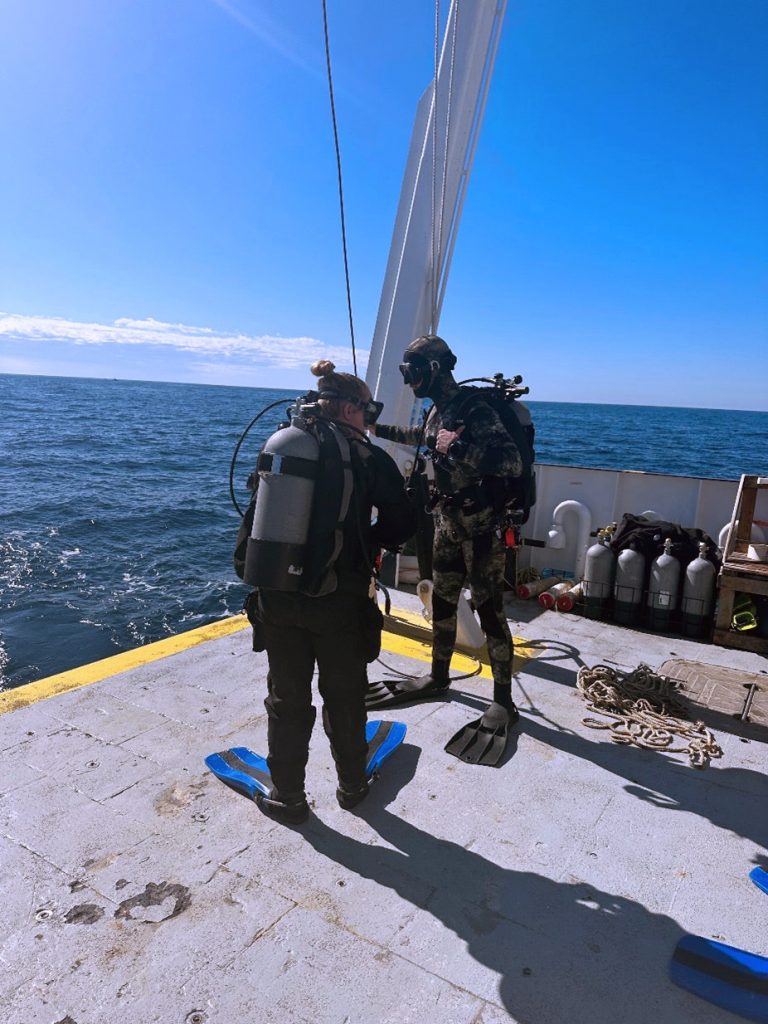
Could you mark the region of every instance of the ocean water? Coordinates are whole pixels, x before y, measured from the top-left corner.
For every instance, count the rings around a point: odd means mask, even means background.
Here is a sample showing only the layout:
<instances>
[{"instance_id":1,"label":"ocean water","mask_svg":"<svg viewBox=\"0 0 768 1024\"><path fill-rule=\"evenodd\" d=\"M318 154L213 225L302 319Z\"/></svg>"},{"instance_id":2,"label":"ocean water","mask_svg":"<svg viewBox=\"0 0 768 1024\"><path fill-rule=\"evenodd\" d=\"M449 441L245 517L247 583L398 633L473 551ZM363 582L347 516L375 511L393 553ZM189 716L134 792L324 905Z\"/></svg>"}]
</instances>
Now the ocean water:
<instances>
[{"instance_id":1,"label":"ocean water","mask_svg":"<svg viewBox=\"0 0 768 1024\"><path fill-rule=\"evenodd\" d=\"M231 556L239 520L229 498L229 467L234 447L244 427L264 405L297 392L214 386L0 375L0 688L20 685L240 611L246 589L234 575ZM734 479L739 473L764 471L768 440L768 413L531 402L537 433L537 454L540 462ZM265 415L251 432L238 460L237 495L243 508L247 500L245 482L260 444L279 423L287 401Z\"/></svg>"}]
</instances>

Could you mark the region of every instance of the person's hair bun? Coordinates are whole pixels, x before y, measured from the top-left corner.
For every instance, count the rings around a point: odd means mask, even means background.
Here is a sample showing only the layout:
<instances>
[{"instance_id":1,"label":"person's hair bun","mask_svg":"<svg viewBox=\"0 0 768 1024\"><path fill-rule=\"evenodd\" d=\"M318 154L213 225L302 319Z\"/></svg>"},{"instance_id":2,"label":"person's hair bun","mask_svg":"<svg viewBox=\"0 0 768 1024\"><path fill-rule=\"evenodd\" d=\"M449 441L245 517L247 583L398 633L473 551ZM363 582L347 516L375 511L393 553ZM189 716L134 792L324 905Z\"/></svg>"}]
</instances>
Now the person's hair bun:
<instances>
[{"instance_id":1,"label":"person's hair bun","mask_svg":"<svg viewBox=\"0 0 768 1024\"><path fill-rule=\"evenodd\" d=\"M330 375L335 369L335 364L329 360L317 360L310 368L311 372L314 376L321 377Z\"/></svg>"}]
</instances>

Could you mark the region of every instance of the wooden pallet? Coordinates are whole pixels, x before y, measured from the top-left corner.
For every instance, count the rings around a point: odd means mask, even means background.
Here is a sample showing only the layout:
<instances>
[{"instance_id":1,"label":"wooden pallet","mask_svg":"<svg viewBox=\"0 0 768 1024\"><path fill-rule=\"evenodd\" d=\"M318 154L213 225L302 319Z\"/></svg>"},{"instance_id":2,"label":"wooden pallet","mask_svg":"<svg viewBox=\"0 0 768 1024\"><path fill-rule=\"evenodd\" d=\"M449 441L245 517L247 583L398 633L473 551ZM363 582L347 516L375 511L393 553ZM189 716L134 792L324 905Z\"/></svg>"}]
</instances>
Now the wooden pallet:
<instances>
[{"instance_id":1,"label":"wooden pallet","mask_svg":"<svg viewBox=\"0 0 768 1024\"><path fill-rule=\"evenodd\" d=\"M768 638L757 636L754 631L742 632L731 628L735 596L740 593L768 597L768 562L758 562L748 558L748 553L758 492L762 490L768 490L768 478L744 475L741 479L725 547L722 566L719 577L719 603L713 638L715 644L747 650L762 654L768 654Z\"/></svg>"}]
</instances>

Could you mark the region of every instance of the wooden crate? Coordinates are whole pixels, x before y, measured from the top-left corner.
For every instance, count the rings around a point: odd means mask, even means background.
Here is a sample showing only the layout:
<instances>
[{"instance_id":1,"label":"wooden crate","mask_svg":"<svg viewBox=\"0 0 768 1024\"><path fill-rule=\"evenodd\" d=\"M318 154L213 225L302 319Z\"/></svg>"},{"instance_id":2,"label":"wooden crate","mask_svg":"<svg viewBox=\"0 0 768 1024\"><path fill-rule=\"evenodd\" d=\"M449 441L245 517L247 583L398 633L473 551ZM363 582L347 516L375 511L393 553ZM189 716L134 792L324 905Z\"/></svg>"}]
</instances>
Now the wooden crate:
<instances>
[{"instance_id":1,"label":"wooden crate","mask_svg":"<svg viewBox=\"0 0 768 1024\"><path fill-rule=\"evenodd\" d=\"M768 490L768 478L744 475L741 479L732 517L719 578L719 603L713 638L715 644L747 650L762 654L768 654L768 638L757 636L754 631L744 632L731 629L734 601L737 593L743 593L768 597L768 563L749 560L748 553L758 492L762 490Z\"/></svg>"}]
</instances>

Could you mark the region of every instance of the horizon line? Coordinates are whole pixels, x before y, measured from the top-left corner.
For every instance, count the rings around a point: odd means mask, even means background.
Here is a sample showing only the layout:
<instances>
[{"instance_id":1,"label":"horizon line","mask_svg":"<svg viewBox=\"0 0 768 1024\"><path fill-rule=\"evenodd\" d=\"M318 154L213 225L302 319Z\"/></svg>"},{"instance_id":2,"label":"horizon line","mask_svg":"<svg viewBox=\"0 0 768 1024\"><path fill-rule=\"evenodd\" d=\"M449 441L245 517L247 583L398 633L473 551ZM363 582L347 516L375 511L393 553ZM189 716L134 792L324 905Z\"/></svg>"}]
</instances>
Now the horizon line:
<instances>
[{"instance_id":1,"label":"horizon line","mask_svg":"<svg viewBox=\"0 0 768 1024\"><path fill-rule=\"evenodd\" d=\"M272 386L266 387L248 384L228 384L213 382L164 380L126 377L107 377L91 375L69 374L19 373L0 371L0 377L21 377L44 378L62 380L94 380L108 382L133 383L152 383L196 387L209 387L273 391L284 391L299 395L311 389L285 386ZM587 405L613 406L621 408L676 409L696 411L743 412L761 415L768 415L768 410L706 406L664 405L635 402L571 401L540 398L530 399L526 398L526 404L544 403L580 406Z\"/></svg>"}]
</instances>

